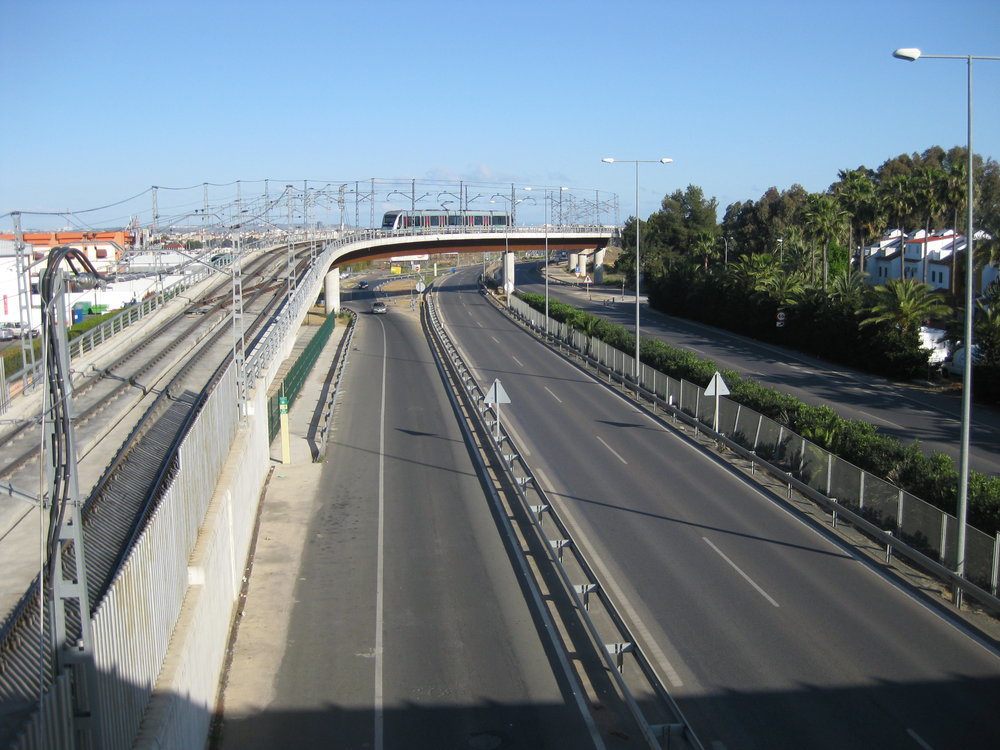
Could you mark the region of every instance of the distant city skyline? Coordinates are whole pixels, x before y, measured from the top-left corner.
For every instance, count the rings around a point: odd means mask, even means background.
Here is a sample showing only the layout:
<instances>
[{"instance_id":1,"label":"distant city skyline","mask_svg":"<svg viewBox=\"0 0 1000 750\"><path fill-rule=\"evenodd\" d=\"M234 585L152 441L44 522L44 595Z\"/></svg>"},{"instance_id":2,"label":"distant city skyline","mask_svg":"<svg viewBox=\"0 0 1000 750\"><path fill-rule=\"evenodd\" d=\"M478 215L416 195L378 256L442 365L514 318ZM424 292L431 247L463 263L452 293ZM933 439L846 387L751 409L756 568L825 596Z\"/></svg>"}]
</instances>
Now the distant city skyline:
<instances>
[{"instance_id":1,"label":"distant city skyline","mask_svg":"<svg viewBox=\"0 0 1000 750\"><path fill-rule=\"evenodd\" d=\"M605 5L514 0L498 7L443 1L419 12L400 0L352 4L296 0L277 6L257 0L243 2L136 4L115 0L51 1L6 5L5 85L9 111L0 128L5 148L0 185L0 231L10 231L11 211L79 212L120 202L123 212L77 214L67 220L24 213L22 228L87 227L139 213L151 217L150 186L192 186L192 196L208 183L339 184L381 179L571 187L619 195L621 221L635 212L634 171L630 166L601 164L601 159L674 159L669 165L641 165L639 214L649 215L664 196L693 183L718 200L720 217L727 205L800 184L811 193L827 189L842 168L874 167L900 154L966 143L965 64L959 60L899 61L890 55L897 47L919 47L928 53L997 55L1000 6L995 0L849 0L828 4L766 0L753 4L725 0L703 5L647 0ZM1000 62L976 64L975 151L987 159L1000 153ZM165 211L177 211L163 189ZM202 200L184 195L194 209Z\"/></svg>"}]
</instances>

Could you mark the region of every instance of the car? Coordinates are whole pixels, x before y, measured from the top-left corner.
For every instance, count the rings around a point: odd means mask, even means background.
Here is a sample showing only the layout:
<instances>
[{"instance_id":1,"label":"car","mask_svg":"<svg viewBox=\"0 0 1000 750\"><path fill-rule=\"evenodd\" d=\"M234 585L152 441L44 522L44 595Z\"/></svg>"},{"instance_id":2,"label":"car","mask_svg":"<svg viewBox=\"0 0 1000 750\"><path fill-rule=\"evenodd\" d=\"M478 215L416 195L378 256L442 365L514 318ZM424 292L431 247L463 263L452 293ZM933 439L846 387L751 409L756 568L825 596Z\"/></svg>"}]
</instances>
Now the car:
<instances>
[{"instance_id":1,"label":"car","mask_svg":"<svg viewBox=\"0 0 1000 750\"><path fill-rule=\"evenodd\" d=\"M4 327L0 328L0 342L6 342L13 341L16 337L14 331L9 327Z\"/></svg>"},{"instance_id":2,"label":"car","mask_svg":"<svg viewBox=\"0 0 1000 750\"><path fill-rule=\"evenodd\" d=\"M386 314L388 310L386 303L381 301L377 301L372 304L371 312L374 314Z\"/></svg>"},{"instance_id":3,"label":"car","mask_svg":"<svg viewBox=\"0 0 1000 750\"><path fill-rule=\"evenodd\" d=\"M367 289L369 285L368 282L364 281L360 281L357 285L358 290L359 289Z\"/></svg>"}]
</instances>

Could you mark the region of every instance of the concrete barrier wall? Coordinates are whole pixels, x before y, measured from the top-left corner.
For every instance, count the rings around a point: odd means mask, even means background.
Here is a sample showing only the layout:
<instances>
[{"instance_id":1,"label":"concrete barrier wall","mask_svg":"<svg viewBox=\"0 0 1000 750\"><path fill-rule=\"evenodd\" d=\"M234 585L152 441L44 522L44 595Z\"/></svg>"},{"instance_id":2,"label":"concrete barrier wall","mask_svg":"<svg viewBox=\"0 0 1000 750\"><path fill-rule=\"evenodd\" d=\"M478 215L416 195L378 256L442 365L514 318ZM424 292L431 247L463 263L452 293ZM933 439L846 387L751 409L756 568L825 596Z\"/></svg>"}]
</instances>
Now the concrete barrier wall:
<instances>
[{"instance_id":1,"label":"concrete barrier wall","mask_svg":"<svg viewBox=\"0 0 1000 750\"><path fill-rule=\"evenodd\" d=\"M187 568L189 585L173 635L173 639L134 747L185 750L202 746L208 734L227 645L234 607L241 588L244 565L250 545L262 486L270 466L264 390L258 389L251 415L237 436L208 509Z\"/></svg>"}]
</instances>

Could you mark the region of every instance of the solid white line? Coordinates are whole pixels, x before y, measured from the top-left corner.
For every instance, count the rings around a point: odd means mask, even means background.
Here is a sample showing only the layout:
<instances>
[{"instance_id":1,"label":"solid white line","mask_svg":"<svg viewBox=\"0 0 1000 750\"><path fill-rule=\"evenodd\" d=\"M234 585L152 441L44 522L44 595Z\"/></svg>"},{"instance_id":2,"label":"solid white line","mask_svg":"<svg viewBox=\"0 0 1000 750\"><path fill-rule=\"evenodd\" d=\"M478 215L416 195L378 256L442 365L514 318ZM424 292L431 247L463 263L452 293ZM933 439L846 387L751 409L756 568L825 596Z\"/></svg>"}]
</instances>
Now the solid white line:
<instances>
[{"instance_id":1,"label":"solid white line","mask_svg":"<svg viewBox=\"0 0 1000 750\"><path fill-rule=\"evenodd\" d=\"M889 420L882 416L872 414L863 410L859 409L858 412L869 419L873 423L882 423L901 429L905 429L903 426Z\"/></svg>"},{"instance_id":2,"label":"solid white line","mask_svg":"<svg viewBox=\"0 0 1000 750\"><path fill-rule=\"evenodd\" d=\"M675 688L683 687L684 683L675 667L665 655L642 620L612 576L606 573L602 564L593 551L589 563L597 570L602 584L612 596L618 608L622 611L634 634L639 636L650 660L664 672L668 682ZM566 519L571 528L571 534L575 539L575 544L591 551L598 549L592 545L581 527L573 521L570 513ZM555 492L553 485L541 469L533 468L532 471L546 493Z\"/></svg>"},{"instance_id":3,"label":"solid white line","mask_svg":"<svg viewBox=\"0 0 1000 750\"><path fill-rule=\"evenodd\" d=\"M729 558L713 543L706 537L703 536L703 540L714 550L756 590L775 607L779 607L779 604L756 583L738 566Z\"/></svg>"},{"instance_id":4,"label":"solid white line","mask_svg":"<svg viewBox=\"0 0 1000 750\"><path fill-rule=\"evenodd\" d=\"M379 436L378 499L376 610L374 657L375 661L374 690L374 750L384 750L384 705L383 682L383 638L384 616L384 478L385 456L385 426L387 366L387 339L383 324L383 362Z\"/></svg>"},{"instance_id":5,"label":"solid white line","mask_svg":"<svg viewBox=\"0 0 1000 750\"><path fill-rule=\"evenodd\" d=\"M907 733L919 746L925 750L933 750L932 746L926 742L912 729L908 728Z\"/></svg>"},{"instance_id":6,"label":"solid white line","mask_svg":"<svg viewBox=\"0 0 1000 750\"><path fill-rule=\"evenodd\" d=\"M511 355L513 360L521 367L524 367L524 364L515 356Z\"/></svg>"},{"instance_id":7,"label":"solid white line","mask_svg":"<svg viewBox=\"0 0 1000 750\"><path fill-rule=\"evenodd\" d=\"M628 462L616 451L605 441L599 436L595 436L597 440L603 444L612 454L620 460L623 464L628 465Z\"/></svg>"},{"instance_id":8,"label":"solid white line","mask_svg":"<svg viewBox=\"0 0 1000 750\"><path fill-rule=\"evenodd\" d=\"M559 403L563 403L562 400L547 387L543 386L544 390L545 390Z\"/></svg>"}]
</instances>

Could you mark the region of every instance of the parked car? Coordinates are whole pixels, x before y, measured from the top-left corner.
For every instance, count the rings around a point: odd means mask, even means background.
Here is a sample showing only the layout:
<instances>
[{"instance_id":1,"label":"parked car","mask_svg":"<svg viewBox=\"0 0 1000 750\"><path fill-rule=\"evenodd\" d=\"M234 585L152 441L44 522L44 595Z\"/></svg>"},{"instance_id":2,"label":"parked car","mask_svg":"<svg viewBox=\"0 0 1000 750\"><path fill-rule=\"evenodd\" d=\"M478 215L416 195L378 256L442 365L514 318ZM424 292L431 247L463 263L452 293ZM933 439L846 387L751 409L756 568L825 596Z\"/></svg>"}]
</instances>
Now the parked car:
<instances>
[{"instance_id":1,"label":"parked car","mask_svg":"<svg viewBox=\"0 0 1000 750\"><path fill-rule=\"evenodd\" d=\"M965 348L957 348L950 359L945 361L943 365L943 370L945 374L955 377L961 377L964 375L965 357ZM973 365L978 364L981 360L981 356L978 345L973 343Z\"/></svg>"},{"instance_id":2,"label":"parked car","mask_svg":"<svg viewBox=\"0 0 1000 750\"><path fill-rule=\"evenodd\" d=\"M0 329L0 342L7 342L12 341L17 337L14 332L10 327L5 326Z\"/></svg>"},{"instance_id":3,"label":"parked car","mask_svg":"<svg viewBox=\"0 0 1000 750\"><path fill-rule=\"evenodd\" d=\"M371 312L374 314L386 314L388 310L386 303L381 301L377 301L372 304Z\"/></svg>"}]
</instances>

